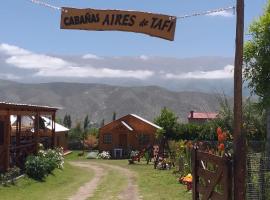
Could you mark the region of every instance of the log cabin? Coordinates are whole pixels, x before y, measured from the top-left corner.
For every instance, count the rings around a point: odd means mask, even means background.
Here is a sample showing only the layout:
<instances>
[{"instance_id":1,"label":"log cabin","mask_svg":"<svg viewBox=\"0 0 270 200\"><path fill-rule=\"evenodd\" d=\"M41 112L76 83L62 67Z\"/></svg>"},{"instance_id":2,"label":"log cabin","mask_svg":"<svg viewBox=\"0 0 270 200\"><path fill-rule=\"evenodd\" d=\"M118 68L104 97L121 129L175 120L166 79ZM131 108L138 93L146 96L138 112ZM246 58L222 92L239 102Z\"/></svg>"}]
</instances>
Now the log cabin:
<instances>
[{"instance_id":1,"label":"log cabin","mask_svg":"<svg viewBox=\"0 0 270 200\"><path fill-rule=\"evenodd\" d=\"M137 115L133 114L129 114L109 123L99 129L99 151L109 151L111 155L115 158L121 158L126 157L131 150L140 150L148 146L152 145L156 142L155 135L158 129L161 129L161 127Z\"/></svg>"},{"instance_id":2,"label":"log cabin","mask_svg":"<svg viewBox=\"0 0 270 200\"><path fill-rule=\"evenodd\" d=\"M60 130L58 125L56 125L55 120L55 116L58 109L54 107L34 105L24 104L18 104L12 103L0 102L0 172L6 171L9 168L15 166L22 168L24 167L25 160L28 155L36 153L38 149L38 144L41 143L46 147L53 147L57 146L57 141L59 146L62 146L60 140L61 142L62 135L66 133L68 129L63 129L62 126ZM58 127L60 139L57 139L56 131L56 127ZM66 142L63 142L63 146L65 149Z\"/></svg>"}]
</instances>

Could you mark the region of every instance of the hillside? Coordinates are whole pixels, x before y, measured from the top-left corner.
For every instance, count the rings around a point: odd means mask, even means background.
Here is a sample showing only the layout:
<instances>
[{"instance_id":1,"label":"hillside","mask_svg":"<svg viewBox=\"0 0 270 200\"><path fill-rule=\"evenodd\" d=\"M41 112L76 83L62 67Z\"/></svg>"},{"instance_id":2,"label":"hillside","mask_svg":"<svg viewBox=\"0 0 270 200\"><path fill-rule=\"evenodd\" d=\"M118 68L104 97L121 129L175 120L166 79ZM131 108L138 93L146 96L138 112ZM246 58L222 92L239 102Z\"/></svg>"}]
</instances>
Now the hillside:
<instances>
[{"instance_id":1,"label":"hillside","mask_svg":"<svg viewBox=\"0 0 270 200\"><path fill-rule=\"evenodd\" d=\"M71 114L73 121L77 119L81 119L87 114L89 114L92 121L98 123L104 118L106 123L112 119L112 113L115 111L119 117L129 113L135 113L146 118L146 119L153 120L155 116L159 114L160 110L165 106L175 111L181 120L185 120L190 110L201 111L218 111L218 103L216 94L211 94L196 92L174 92L155 86L129 87L112 86L99 84L64 83L25 84L0 80L0 101L4 101L20 103L41 104L60 107L62 109L57 113L61 118L66 113Z\"/></svg>"}]
</instances>

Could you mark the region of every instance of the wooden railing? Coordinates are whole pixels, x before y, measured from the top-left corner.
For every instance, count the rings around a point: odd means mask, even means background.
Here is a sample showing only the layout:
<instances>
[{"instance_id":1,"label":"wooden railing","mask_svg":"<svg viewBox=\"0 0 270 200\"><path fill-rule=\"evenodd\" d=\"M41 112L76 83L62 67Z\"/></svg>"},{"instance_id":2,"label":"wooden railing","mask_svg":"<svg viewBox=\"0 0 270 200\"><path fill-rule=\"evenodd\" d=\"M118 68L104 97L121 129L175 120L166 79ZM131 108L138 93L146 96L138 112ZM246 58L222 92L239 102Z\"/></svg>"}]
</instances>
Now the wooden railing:
<instances>
[{"instance_id":1,"label":"wooden railing","mask_svg":"<svg viewBox=\"0 0 270 200\"><path fill-rule=\"evenodd\" d=\"M6 154L6 152L4 148L2 147L0 147L0 172L3 172L4 170L4 161Z\"/></svg>"},{"instance_id":2,"label":"wooden railing","mask_svg":"<svg viewBox=\"0 0 270 200\"><path fill-rule=\"evenodd\" d=\"M209 200L207 199L216 200L231 200L232 196L232 167L231 158L227 155L222 156L222 157L200 151L195 148L192 151L192 162L193 184L193 200Z\"/></svg>"},{"instance_id":3,"label":"wooden railing","mask_svg":"<svg viewBox=\"0 0 270 200\"><path fill-rule=\"evenodd\" d=\"M35 153L36 151L36 143L32 142L30 143L29 143L17 146L11 146L10 149L10 166L16 166L22 169L24 169L25 163L27 156Z\"/></svg>"}]
</instances>

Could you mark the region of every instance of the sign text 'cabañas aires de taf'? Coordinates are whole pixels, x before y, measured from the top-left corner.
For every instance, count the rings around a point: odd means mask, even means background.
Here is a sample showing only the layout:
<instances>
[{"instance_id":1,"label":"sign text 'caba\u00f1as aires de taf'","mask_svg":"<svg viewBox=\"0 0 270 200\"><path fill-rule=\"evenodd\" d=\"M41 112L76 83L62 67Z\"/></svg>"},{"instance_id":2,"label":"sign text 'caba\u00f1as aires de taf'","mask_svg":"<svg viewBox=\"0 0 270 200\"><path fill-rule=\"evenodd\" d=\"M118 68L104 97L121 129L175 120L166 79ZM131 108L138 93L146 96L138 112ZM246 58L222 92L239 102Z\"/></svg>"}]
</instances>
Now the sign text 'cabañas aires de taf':
<instances>
[{"instance_id":1,"label":"sign text 'caba\u00f1as aires de taf'","mask_svg":"<svg viewBox=\"0 0 270 200\"><path fill-rule=\"evenodd\" d=\"M61 24L61 29L69 29L92 30L100 31L107 30L111 30L126 31L131 32L142 33L161 38L169 40L174 40L174 36L176 24L176 17L172 16L142 12L134 11L110 10L83 9L82 9L70 8L62 7Z\"/></svg>"}]
</instances>

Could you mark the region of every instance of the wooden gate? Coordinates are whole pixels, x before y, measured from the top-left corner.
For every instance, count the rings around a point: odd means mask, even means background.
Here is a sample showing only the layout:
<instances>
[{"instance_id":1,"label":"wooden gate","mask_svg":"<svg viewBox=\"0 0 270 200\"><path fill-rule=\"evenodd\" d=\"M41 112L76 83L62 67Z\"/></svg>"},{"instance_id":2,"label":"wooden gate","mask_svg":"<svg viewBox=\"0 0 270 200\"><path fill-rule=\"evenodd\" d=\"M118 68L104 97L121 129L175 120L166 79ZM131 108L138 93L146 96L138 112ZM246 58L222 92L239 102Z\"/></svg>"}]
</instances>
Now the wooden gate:
<instances>
[{"instance_id":1,"label":"wooden gate","mask_svg":"<svg viewBox=\"0 0 270 200\"><path fill-rule=\"evenodd\" d=\"M229 156L225 155L222 157L200 151L195 148L192 151L192 162L193 184L193 200L232 200L232 164L231 160L232 160Z\"/></svg>"}]
</instances>

